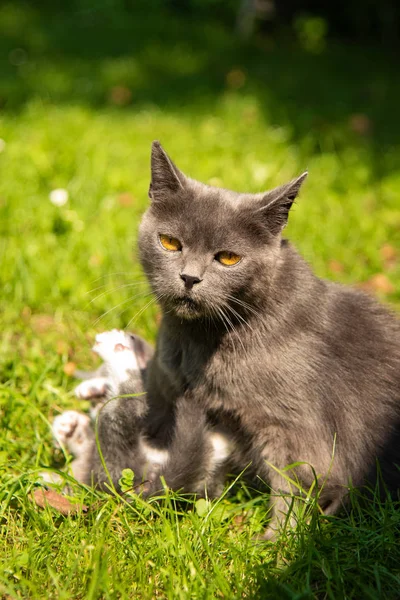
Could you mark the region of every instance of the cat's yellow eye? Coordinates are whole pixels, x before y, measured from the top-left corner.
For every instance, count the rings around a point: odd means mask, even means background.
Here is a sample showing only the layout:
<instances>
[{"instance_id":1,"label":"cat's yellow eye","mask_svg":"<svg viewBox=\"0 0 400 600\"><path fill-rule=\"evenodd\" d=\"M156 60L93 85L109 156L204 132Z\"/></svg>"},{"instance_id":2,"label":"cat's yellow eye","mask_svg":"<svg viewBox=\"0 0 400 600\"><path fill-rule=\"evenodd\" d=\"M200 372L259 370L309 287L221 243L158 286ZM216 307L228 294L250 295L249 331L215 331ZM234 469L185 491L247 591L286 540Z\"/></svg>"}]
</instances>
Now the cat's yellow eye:
<instances>
[{"instance_id":1,"label":"cat's yellow eye","mask_svg":"<svg viewBox=\"0 0 400 600\"><path fill-rule=\"evenodd\" d=\"M168 250L169 251L179 251L183 248L179 240L173 237L167 235L161 234L159 236L160 242L164 249Z\"/></svg>"},{"instance_id":2,"label":"cat's yellow eye","mask_svg":"<svg viewBox=\"0 0 400 600\"><path fill-rule=\"evenodd\" d=\"M215 257L222 265L227 266L233 266L237 264L238 264L242 257L232 252L224 251L218 253Z\"/></svg>"}]
</instances>

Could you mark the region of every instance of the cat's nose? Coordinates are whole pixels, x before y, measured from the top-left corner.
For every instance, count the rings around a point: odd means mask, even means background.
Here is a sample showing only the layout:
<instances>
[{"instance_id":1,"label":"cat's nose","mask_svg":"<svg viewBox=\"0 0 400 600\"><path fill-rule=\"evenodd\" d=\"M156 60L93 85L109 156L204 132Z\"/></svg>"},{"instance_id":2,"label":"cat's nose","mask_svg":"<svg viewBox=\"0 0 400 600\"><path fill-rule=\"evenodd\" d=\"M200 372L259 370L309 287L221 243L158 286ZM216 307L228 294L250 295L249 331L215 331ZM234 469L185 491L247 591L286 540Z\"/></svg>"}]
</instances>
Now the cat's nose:
<instances>
[{"instance_id":1,"label":"cat's nose","mask_svg":"<svg viewBox=\"0 0 400 600\"><path fill-rule=\"evenodd\" d=\"M183 281L184 281L186 290L191 290L195 284L197 284L201 282L203 280L196 276L193 276L189 275L182 273L181 272L180 276Z\"/></svg>"}]
</instances>

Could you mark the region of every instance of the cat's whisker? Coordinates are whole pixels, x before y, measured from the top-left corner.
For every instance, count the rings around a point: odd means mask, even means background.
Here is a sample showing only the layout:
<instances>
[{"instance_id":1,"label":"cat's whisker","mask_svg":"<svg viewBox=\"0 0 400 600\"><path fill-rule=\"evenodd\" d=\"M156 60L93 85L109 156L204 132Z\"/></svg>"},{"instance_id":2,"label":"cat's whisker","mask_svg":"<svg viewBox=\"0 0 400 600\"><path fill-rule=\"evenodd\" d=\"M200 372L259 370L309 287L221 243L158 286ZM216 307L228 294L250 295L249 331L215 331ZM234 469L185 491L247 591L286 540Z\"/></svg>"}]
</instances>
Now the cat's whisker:
<instances>
[{"instance_id":1,"label":"cat's whisker","mask_svg":"<svg viewBox=\"0 0 400 600\"><path fill-rule=\"evenodd\" d=\"M113 272L109 273L107 272L106 274L102 275L95 279L91 281L90 280L90 284L93 284L99 281L108 277L110 277L118 275L128 275L132 276L132 270L128 271L120 272ZM146 277L143 276L143 274L140 278L144 280L146 280Z\"/></svg>"},{"instance_id":2,"label":"cat's whisker","mask_svg":"<svg viewBox=\"0 0 400 600\"><path fill-rule=\"evenodd\" d=\"M235 341L232 334L236 332L229 329L227 325L225 325L225 326L227 330L227 333L231 341L233 350L234 358L236 365L238 362L238 353L237 348L235 344ZM224 323L225 324L226 317L224 311L223 312L222 308L220 312L223 319Z\"/></svg>"},{"instance_id":3,"label":"cat's whisker","mask_svg":"<svg viewBox=\"0 0 400 600\"><path fill-rule=\"evenodd\" d=\"M91 304L97 300L105 295L110 294L125 288L131 287L135 287L143 285L146 285L149 290L149 287L147 283L143 282L132 282L134 283L123 284L119 286L112 288L101 293L91 300L89 302L87 306ZM86 292L89 293L91 292Z\"/></svg>"},{"instance_id":4,"label":"cat's whisker","mask_svg":"<svg viewBox=\"0 0 400 600\"><path fill-rule=\"evenodd\" d=\"M212 313L216 314L219 321L222 321L229 336L230 337L235 355L237 356L237 350L233 336L234 335L238 338L241 345L245 352L245 349L239 333L236 328L234 324L229 317L225 309L231 308L225 304L223 308L222 306L218 304L210 307ZM245 320L238 314L234 315L239 318L243 321ZM220 300L222 303L224 300L222 297Z\"/></svg>"},{"instance_id":5,"label":"cat's whisker","mask_svg":"<svg viewBox=\"0 0 400 600\"><path fill-rule=\"evenodd\" d=\"M262 342L261 337L259 331L254 329L249 322L232 307L228 305L227 304L226 309L229 311L237 318L240 320L244 327L248 327L251 331L253 336L256 338L262 347Z\"/></svg>"},{"instance_id":6,"label":"cat's whisker","mask_svg":"<svg viewBox=\"0 0 400 600\"><path fill-rule=\"evenodd\" d=\"M242 307L246 310L250 312L255 316L259 318L263 317L262 316L261 312L255 310L253 306L246 302L233 296L228 294L226 297L229 300L236 303L237 304Z\"/></svg>"},{"instance_id":7,"label":"cat's whisker","mask_svg":"<svg viewBox=\"0 0 400 600\"><path fill-rule=\"evenodd\" d=\"M146 293L141 293L131 296L127 299L111 308L98 317L94 322L93 325L94 326L109 313L117 309L118 307L123 305L139 297L145 297L151 295L151 292L144 292Z\"/></svg>"},{"instance_id":8,"label":"cat's whisker","mask_svg":"<svg viewBox=\"0 0 400 600\"><path fill-rule=\"evenodd\" d=\"M231 320L222 307L219 307L221 314L223 314L226 321L230 327L230 332L235 334L237 337L242 347L244 352L246 353L245 346L244 348L243 342L240 336ZM232 342L234 346L233 340L231 337L232 341Z\"/></svg>"},{"instance_id":9,"label":"cat's whisker","mask_svg":"<svg viewBox=\"0 0 400 600\"><path fill-rule=\"evenodd\" d=\"M231 295L227 295L227 299L235 303L240 307L242 307L253 315L262 322L262 317L261 313L254 309L255 308L246 302ZM259 341L260 345L262 345L261 336L259 329L259 323L257 323L257 327L255 330L245 318L245 322ZM242 316L231 306L228 308L235 313L237 317L242 318Z\"/></svg>"},{"instance_id":10,"label":"cat's whisker","mask_svg":"<svg viewBox=\"0 0 400 600\"><path fill-rule=\"evenodd\" d=\"M163 295L159 295L161 296L156 296L154 297L140 310L130 319L126 326L127 329L131 323L136 321L137 319L145 310L163 297Z\"/></svg>"},{"instance_id":11,"label":"cat's whisker","mask_svg":"<svg viewBox=\"0 0 400 600\"><path fill-rule=\"evenodd\" d=\"M86 295L93 293L98 290L106 287L110 284L108 283L104 283L106 284L103 284L85 292L85 296ZM149 283L145 280L140 279L142 280L136 280L135 283L140 284Z\"/></svg>"},{"instance_id":12,"label":"cat's whisker","mask_svg":"<svg viewBox=\"0 0 400 600\"><path fill-rule=\"evenodd\" d=\"M253 333L254 331L254 329L246 319L232 307L228 305L225 305L225 308L245 326L247 326Z\"/></svg>"},{"instance_id":13,"label":"cat's whisker","mask_svg":"<svg viewBox=\"0 0 400 600\"><path fill-rule=\"evenodd\" d=\"M121 319L124 314L128 311L131 310L132 306L130 305L126 305L122 310L118 311L119 312L113 315L113 316L117 321ZM142 296L145 298L151 295L150 291L149 294ZM138 296L133 296L135 297L130 297L133 299L134 299ZM125 329L125 324L124 327Z\"/></svg>"}]
</instances>

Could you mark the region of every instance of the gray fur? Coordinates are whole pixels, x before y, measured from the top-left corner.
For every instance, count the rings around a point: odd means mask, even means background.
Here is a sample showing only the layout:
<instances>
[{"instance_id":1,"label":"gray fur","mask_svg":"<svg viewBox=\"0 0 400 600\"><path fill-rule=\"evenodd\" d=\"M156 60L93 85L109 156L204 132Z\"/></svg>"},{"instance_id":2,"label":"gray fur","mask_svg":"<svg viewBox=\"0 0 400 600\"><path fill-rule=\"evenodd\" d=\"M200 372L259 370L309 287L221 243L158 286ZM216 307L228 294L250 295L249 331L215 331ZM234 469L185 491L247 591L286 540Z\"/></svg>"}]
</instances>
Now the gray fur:
<instances>
[{"instance_id":1,"label":"gray fur","mask_svg":"<svg viewBox=\"0 0 400 600\"><path fill-rule=\"evenodd\" d=\"M306 174L281 187L263 194L242 194L201 184L183 175L165 153L157 141L152 148L151 204L141 222L139 245L141 262L163 313L155 354L146 371L146 398L132 411L130 403L119 401L118 416L100 415L101 439L108 440L107 458L114 466L115 478L128 463L118 457L136 455L138 429L152 446L168 450L168 460L160 470L154 470L146 488L148 494L160 490L160 473L170 487L188 492L218 494L227 472L239 472L250 464L253 476L268 482L274 492L290 493L288 483L271 465L280 470L297 461L307 462L324 481L320 502L325 513L335 513L345 499L349 484L358 485L375 481L377 459L389 490L398 490L400 480L400 378L400 323L390 312L364 293L317 278L291 245L281 237L291 207ZM314 480L312 468L304 464L291 473L307 489ZM275 503L269 535L277 528L288 507L282 497ZM181 252L165 251L159 242L159 233L175 237L183 244ZM243 257L235 266L226 267L215 260L216 253L227 250ZM221 435L229 448L225 458L218 457L212 440ZM200 281L188 289L181 277L182 272ZM126 425L113 437L112 429L115 422Z\"/></svg>"},{"instance_id":2,"label":"gray fur","mask_svg":"<svg viewBox=\"0 0 400 600\"><path fill-rule=\"evenodd\" d=\"M253 470L276 491L289 491L285 479L267 463L281 469L298 460L308 463L326 480L320 499L325 512L335 512L346 496L349 483L358 486L375 479L377 458L389 489L399 488L400 440L400 324L390 312L362 292L318 279L289 243L280 236L291 206L306 175L265 194L241 194L211 187L185 177L166 156L157 141L152 148L151 204L141 223L139 245L142 263L154 292L160 299L163 316L155 357L149 368L147 386L149 402L171 412L180 405L195 406L206 413L208 426L233 424L230 433L237 443L247 448L240 460L252 462ZM237 265L225 268L213 258L220 250L229 250L243 257ZM157 240L160 233L180 239L182 252L166 252ZM296 469L296 475L306 490L313 482L312 468L303 466ZM200 278L201 282L188 291L180 277L181 272ZM284 507L281 502L275 509L272 526L276 526ZM185 455L185 443L179 449Z\"/></svg>"}]
</instances>

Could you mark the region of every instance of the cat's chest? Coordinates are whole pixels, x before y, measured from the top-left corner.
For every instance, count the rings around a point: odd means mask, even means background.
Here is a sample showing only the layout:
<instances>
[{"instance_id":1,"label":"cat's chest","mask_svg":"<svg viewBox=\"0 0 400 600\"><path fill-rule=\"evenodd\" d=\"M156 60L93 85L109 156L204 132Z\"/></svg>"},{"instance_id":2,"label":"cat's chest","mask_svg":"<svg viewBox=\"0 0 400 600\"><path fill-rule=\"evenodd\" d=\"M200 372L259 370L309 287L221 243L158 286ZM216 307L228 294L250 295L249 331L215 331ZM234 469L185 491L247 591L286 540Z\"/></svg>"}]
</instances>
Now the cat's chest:
<instances>
[{"instance_id":1,"label":"cat's chest","mask_svg":"<svg viewBox=\"0 0 400 600\"><path fill-rule=\"evenodd\" d=\"M285 414L291 411L292 405L298 406L302 398L313 394L315 376L315 372L304 352L300 352L296 343L288 341L285 345L269 344L258 337L251 343L224 346L220 344L214 346L194 340L188 339L168 345L168 352L164 354L166 368L171 375L171 379L178 385L177 393L189 389L206 410L218 410L222 408L235 414L242 419L261 418L267 414L281 412ZM310 353L311 346L308 342L307 347Z\"/></svg>"},{"instance_id":2,"label":"cat's chest","mask_svg":"<svg viewBox=\"0 0 400 600\"><path fill-rule=\"evenodd\" d=\"M179 382L180 386L193 391L202 401L214 406L220 404L225 406L230 405L235 406L236 398L242 395L244 389L248 388L252 370L253 362L250 351L245 358L232 349L219 346L214 348L191 340L185 340L164 358L166 367L173 375L174 380Z\"/></svg>"}]
</instances>

